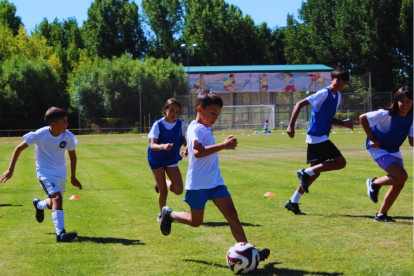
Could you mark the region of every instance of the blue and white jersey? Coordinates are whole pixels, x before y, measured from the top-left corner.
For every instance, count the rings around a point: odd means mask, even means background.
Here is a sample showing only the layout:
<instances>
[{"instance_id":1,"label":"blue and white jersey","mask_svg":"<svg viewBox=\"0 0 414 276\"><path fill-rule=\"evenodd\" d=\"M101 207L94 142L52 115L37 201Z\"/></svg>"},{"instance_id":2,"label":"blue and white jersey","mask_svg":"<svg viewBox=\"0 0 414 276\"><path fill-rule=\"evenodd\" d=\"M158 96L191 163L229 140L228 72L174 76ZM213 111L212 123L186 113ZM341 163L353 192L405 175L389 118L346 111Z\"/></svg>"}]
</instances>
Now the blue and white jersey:
<instances>
[{"instance_id":1,"label":"blue and white jersey","mask_svg":"<svg viewBox=\"0 0 414 276\"><path fill-rule=\"evenodd\" d=\"M311 118L309 127L307 132L306 143L313 144L321 143L329 139L329 135L332 125L332 120L339 106L341 99L341 95L339 91L334 95L329 88L330 87L326 87L313 94L305 99L312 105Z\"/></svg>"},{"instance_id":2,"label":"blue and white jersey","mask_svg":"<svg viewBox=\"0 0 414 276\"><path fill-rule=\"evenodd\" d=\"M381 109L373 112L368 112L366 115L368 121L371 126L371 129L375 137L379 140L380 144L379 148L372 148L370 145L370 141L367 136L366 146L372 158L376 159L386 154L389 154L398 158L403 158L399 148L408 136L413 137L413 114L411 113L404 117L402 117L398 114L390 116L388 110Z\"/></svg>"},{"instance_id":3,"label":"blue and white jersey","mask_svg":"<svg viewBox=\"0 0 414 276\"><path fill-rule=\"evenodd\" d=\"M154 168L176 164L182 159L180 153L180 149L184 142L185 131L184 124L181 120L176 120L176 122L171 124L167 123L163 118L155 122L148 136L150 139L150 145L151 143L151 139L153 138L157 139L157 144L171 143L175 143L172 149L168 151L164 150L160 151L152 151L150 146L148 148L148 161L151 168Z\"/></svg>"}]
</instances>

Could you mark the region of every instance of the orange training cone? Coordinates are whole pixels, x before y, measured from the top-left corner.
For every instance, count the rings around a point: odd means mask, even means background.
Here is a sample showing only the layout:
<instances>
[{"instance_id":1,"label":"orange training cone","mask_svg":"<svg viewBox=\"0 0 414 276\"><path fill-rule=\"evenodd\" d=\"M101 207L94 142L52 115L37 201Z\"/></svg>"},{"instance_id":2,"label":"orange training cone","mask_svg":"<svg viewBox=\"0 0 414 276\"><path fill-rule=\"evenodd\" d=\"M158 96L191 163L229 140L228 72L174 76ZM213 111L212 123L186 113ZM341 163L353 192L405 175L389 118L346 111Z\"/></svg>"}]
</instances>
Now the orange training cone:
<instances>
[{"instance_id":1,"label":"orange training cone","mask_svg":"<svg viewBox=\"0 0 414 276\"><path fill-rule=\"evenodd\" d=\"M264 196L275 196L275 194L271 192L267 192Z\"/></svg>"},{"instance_id":2,"label":"orange training cone","mask_svg":"<svg viewBox=\"0 0 414 276\"><path fill-rule=\"evenodd\" d=\"M80 197L76 195L72 195L69 199L71 200L80 199Z\"/></svg>"}]
</instances>

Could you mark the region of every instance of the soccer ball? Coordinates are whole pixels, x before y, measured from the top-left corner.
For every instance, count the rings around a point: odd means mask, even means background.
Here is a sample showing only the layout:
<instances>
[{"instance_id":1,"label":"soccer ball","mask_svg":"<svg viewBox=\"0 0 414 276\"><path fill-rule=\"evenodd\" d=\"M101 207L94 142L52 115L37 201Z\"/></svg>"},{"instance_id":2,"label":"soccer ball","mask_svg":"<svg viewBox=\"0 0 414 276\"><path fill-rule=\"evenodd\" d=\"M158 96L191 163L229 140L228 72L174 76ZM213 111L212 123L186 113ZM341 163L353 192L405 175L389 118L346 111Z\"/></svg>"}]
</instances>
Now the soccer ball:
<instances>
[{"instance_id":1,"label":"soccer ball","mask_svg":"<svg viewBox=\"0 0 414 276\"><path fill-rule=\"evenodd\" d=\"M227 253L226 258L227 263L230 269L236 274L246 274L251 272L255 270L259 264L260 258L258 252L254 246L246 242L242 242L236 244L231 247Z\"/></svg>"}]
</instances>

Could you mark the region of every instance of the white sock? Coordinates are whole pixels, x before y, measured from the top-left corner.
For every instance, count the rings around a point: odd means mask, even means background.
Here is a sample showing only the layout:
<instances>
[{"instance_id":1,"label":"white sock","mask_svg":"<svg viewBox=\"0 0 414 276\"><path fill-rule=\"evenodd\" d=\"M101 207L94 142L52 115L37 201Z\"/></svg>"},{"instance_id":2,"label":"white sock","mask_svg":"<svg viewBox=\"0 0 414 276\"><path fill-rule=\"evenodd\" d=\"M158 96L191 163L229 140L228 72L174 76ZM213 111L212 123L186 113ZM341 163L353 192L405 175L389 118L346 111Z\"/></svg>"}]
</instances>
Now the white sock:
<instances>
[{"instance_id":1,"label":"white sock","mask_svg":"<svg viewBox=\"0 0 414 276\"><path fill-rule=\"evenodd\" d=\"M307 170L306 168L304 172L310 176L311 176L315 173L314 172L312 168L307 168Z\"/></svg>"},{"instance_id":2,"label":"white sock","mask_svg":"<svg viewBox=\"0 0 414 276\"><path fill-rule=\"evenodd\" d=\"M47 203L48 199L44 199L46 200L40 201L37 203L37 208L43 210L49 209L47 206L46 201Z\"/></svg>"},{"instance_id":3,"label":"white sock","mask_svg":"<svg viewBox=\"0 0 414 276\"><path fill-rule=\"evenodd\" d=\"M55 226L56 231L56 235L59 235L64 229L64 214L63 210L58 210L56 211L52 211L52 216L53 222Z\"/></svg>"},{"instance_id":4,"label":"white sock","mask_svg":"<svg viewBox=\"0 0 414 276\"><path fill-rule=\"evenodd\" d=\"M294 203L298 203L302 196L302 194L301 194L297 191L296 190L293 196L292 195L291 202Z\"/></svg>"}]
</instances>

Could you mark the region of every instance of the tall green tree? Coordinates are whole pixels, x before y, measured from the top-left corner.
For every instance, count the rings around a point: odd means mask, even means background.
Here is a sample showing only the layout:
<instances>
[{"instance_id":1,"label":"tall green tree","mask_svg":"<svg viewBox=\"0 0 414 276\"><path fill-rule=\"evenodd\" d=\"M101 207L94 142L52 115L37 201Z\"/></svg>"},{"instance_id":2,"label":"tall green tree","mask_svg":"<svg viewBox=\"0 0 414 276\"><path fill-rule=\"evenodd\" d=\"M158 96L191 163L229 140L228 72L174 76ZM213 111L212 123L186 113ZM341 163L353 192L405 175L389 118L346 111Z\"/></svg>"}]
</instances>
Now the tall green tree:
<instances>
[{"instance_id":1,"label":"tall green tree","mask_svg":"<svg viewBox=\"0 0 414 276\"><path fill-rule=\"evenodd\" d=\"M285 42L286 44L285 53L287 61L294 64L305 63L322 63L333 67L342 66L350 69L352 74L356 75L371 72L372 76L372 86L378 91L389 91L400 85L407 83L412 84L412 28L412 8L408 13L406 8L412 6L412 1L400 0L309 0L303 3L298 16L304 23L299 22L289 15ZM402 24L411 18L410 26Z\"/></svg>"},{"instance_id":2,"label":"tall green tree","mask_svg":"<svg viewBox=\"0 0 414 276\"><path fill-rule=\"evenodd\" d=\"M86 48L88 49L91 55L96 55L102 58L106 58L119 57L126 52L134 58L140 58L147 52L147 42L142 29L140 19L138 12L138 6L133 2L126 0L95 0L88 10L88 17L82 27L82 35L84 39Z\"/></svg>"},{"instance_id":3,"label":"tall green tree","mask_svg":"<svg viewBox=\"0 0 414 276\"><path fill-rule=\"evenodd\" d=\"M258 29L249 15L244 16L241 10L236 6L227 4L224 0L183 0L185 12L183 34L182 41L188 45L196 43L200 46L195 50L194 55L191 60L191 65L247 65L258 64L265 51L263 43L257 43L260 37Z\"/></svg>"},{"instance_id":4,"label":"tall green tree","mask_svg":"<svg viewBox=\"0 0 414 276\"><path fill-rule=\"evenodd\" d=\"M17 35L20 25L24 25L22 21L20 16L16 16L16 8L14 4L10 3L6 0L1 0L0 5L0 24L8 27L12 30L14 35Z\"/></svg>"},{"instance_id":5,"label":"tall green tree","mask_svg":"<svg viewBox=\"0 0 414 276\"><path fill-rule=\"evenodd\" d=\"M179 43L176 38L180 34L183 12L181 4L179 0L143 0L142 5L145 21L150 26L151 30L149 48L150 55L156 58L166 58L176 51Z\"/></svg>"}]
</instances>

